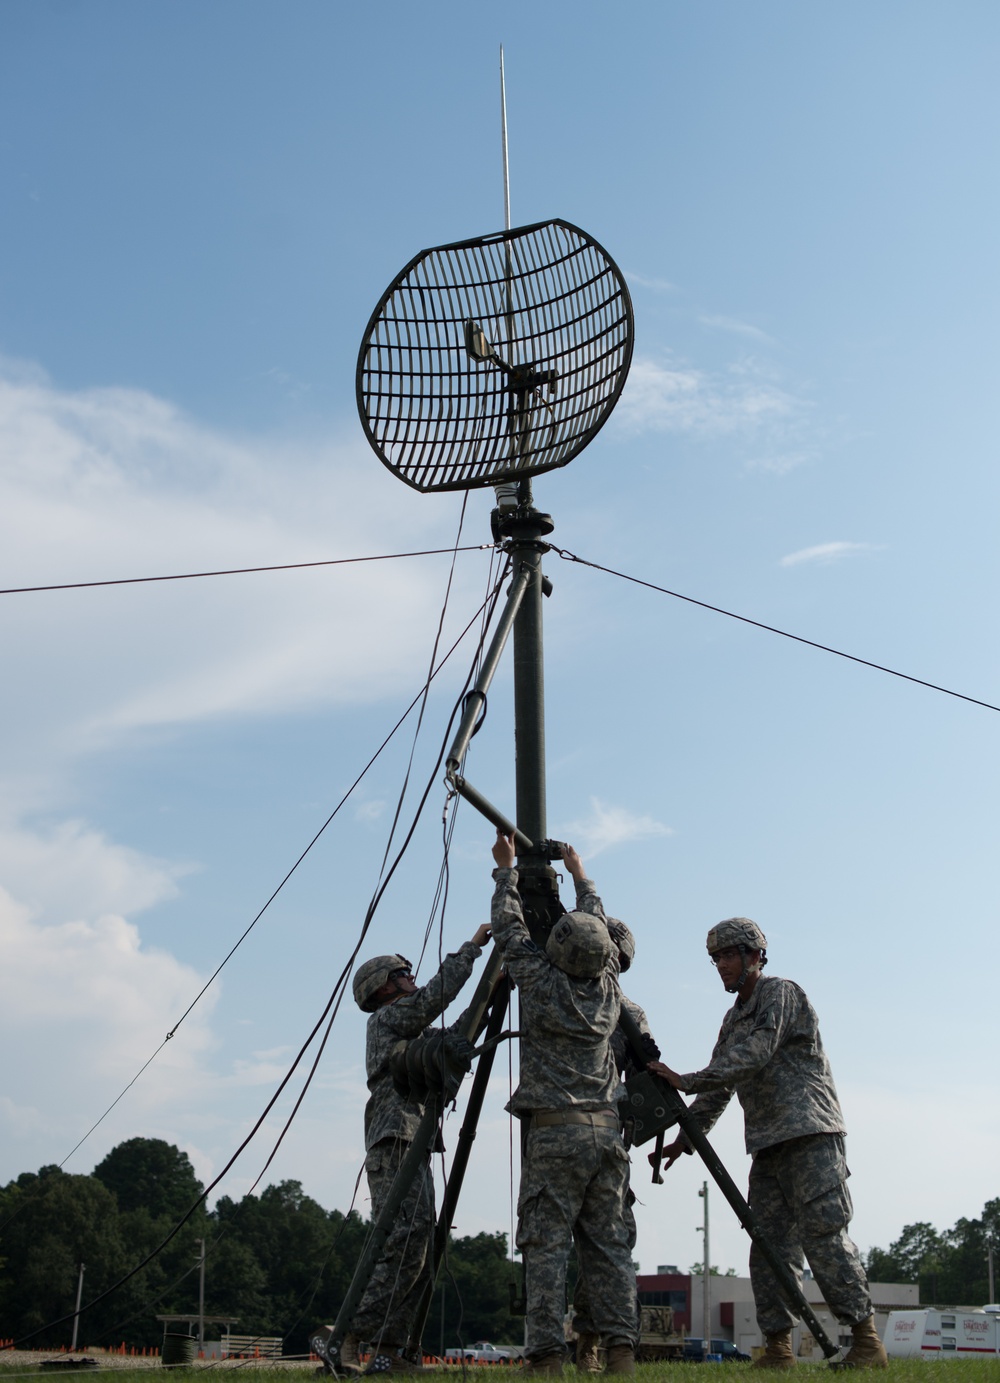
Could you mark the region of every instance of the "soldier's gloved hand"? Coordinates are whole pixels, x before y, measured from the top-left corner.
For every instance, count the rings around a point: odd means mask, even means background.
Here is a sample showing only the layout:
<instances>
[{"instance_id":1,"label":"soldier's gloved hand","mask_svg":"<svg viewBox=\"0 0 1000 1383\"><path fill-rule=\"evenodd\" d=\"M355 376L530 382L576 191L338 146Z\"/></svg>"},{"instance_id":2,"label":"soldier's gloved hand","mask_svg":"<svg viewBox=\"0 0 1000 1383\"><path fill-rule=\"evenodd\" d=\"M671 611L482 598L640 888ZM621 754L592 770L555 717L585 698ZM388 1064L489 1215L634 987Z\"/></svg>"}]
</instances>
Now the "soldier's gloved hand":
<instances>
[{"instance_id":1,"label":"soldier's gloved hand","mask_svg":"<svg viewBox=\"0 0 1000 1383\"><path fill-rule=\"evenodd\" d=\"M661 1057L661 1051L650 1033L645 1032L641 1032L640 1037L643 1054L647 1062L657 1060Z\"/></svg>"}]
</instances>

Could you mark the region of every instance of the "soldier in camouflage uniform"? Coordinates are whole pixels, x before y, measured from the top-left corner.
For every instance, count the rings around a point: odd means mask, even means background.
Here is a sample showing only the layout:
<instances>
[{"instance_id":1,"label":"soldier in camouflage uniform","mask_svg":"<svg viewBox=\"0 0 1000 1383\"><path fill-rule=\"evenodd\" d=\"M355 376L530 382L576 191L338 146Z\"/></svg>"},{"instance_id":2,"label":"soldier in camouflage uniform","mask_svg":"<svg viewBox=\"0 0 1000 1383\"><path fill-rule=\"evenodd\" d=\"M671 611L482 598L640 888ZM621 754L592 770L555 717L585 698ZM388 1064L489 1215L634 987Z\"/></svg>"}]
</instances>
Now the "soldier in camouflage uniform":
<instances>
[{"instance_id":1,"label":"soldier in camouflage uniform","mask_svg":"<svg viewBox=\"0 0 1000 1383\"><path fill-rule=\"evenodd\" d=\"M366 1049L367 1084L371 1093L365 1111L366 1170L374 1219L385 1203L396 1173L423 1116L424 1106L396 1090L390 1071L390 1058L398 1042L421 1036L463 987L491 933L485 924L458 951L447 956L435 976L423 987L416 986L408 960L399 955L376 957L360 966L353 980L354 997L362 1009L369 1013ZM411 1338L415 1313L431 1274L431 1247L435 1223L434 1192L429 1160L418 1173L403 1203L341 1349L341 1363L348 1368L359 1367L358 1349L362 1341L372 1341L373 1357L366 1372L409 1371L413 1366L406 1353L419 1353L420 1342Z\"/></svg>"},{"instance_id":2,"label":"soldier in camouflage uniform","mask_svg":"<svg viewBox=\"0 0 1000 1383\"><path fill-rule=\"evenodd\" d=\"M575 1360L578 1372L600 1372L601 1364L599 1356L600 1336L593 1323L590 1307L590 1296L582 1267L574 1287L572 1328L577 1337ZM608 930L617 949L620 972L630 969L635 953L635 939L630 929L620 919L608 918ZM631 1047L619 1025L610 1038L615 1066L624 1082L640 1068L634 1058ZM627 1010L639 1028L644 1042L646 1061L660 1057L660 1051L651 1034L647 1016L641 1007L622 993L621 1008ZM633 1208L636 1196L627 1184L624 1200L623 1214L630 1257L638 1238ZM629 1096L622 1084L619 1089L619 1100L624 1124L624 1110Z\"/></svg>"},{"instance_id":3,"label":"soldier in camouflage uniform","mask_svg":"<svg viewBox=\"0 0 1000 1383\"><path fill-rule=\"evenodd\" d=\"M608 933L603 907L576 851L564 846L563 859L576 885L576 909L554 924L544 952L531 940L518 896L513 840L499 834L494 850L496 887L491 912L492 933L520 995L520 1082L509 1107L523 1122L523 1162L518 1204L517 1244L525 1258L527 1300L527 1368L533 1372L561 1374L565 1350L564 1322L568 1258L574 1238L590 1293L593 1322L608 1351L608 1372L633 1373L637 1334L635 1278L624 1215L629 1160L620 1132L617 1104L619 1081L609 1043L620 1013L617 953Z\"/></svg>"},{"instance_id":4,"label":"soldier in camouflage uniform","mask_svg":"<svg viewBox=\"0 0 1000 1383\"><path fill-rule=\"evenodd\" d=\"M844 1148L845 1125L830 1068L820 1037L817 1017L803 990L792 981L761 974L767 962L765 934L748 918L732 918L710 929L706 946L727 991L739 996L725 1017L708 1067L682 1076L656 1060L648 1068L682 1091L697 1094L691 1109L704 1132L712 1128L735 1092L744 1110L746 1148L752 1159L748 1200L764 1234L800 1282L804 1254L834 1316L852 1329L853 1345L844 1362L849 1367L885 1367L888 1358L876 1332L867 1277L857 1249L847 1232L852 1210ZM759 1325L768 1343L759 1365L776 1369L794 1366L790 1332L796 1318L782 1294L773 1273L756 1246L751 1246L750 1271ZM683 1134L663 1151L666 1168L691 1148Z\"/></svg>"}]
</instances>

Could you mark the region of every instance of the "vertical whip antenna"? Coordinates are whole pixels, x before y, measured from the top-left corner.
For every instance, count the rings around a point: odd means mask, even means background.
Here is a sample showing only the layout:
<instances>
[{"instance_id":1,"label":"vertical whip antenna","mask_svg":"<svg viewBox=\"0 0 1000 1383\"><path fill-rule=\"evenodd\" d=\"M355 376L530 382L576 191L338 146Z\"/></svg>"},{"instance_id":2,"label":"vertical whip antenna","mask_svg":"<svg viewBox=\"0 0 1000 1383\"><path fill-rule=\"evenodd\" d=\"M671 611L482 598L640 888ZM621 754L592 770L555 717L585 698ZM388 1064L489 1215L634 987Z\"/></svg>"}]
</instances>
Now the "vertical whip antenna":
<instances>
[{"instance_id":1,"label":"vertical whip antenna","mask_svg":"<svg viewBox=\"0 0 1000 1383\"><path fill-rule=\"evenodd\" d=\"M508 91L503 75L503 46L501 42L501 146L503 157L503 230L510 231L510 164L508 156ZM503 287L503 305L506 309L506 325L508 329L508 352L511 365L516 364L515 341L515 296L512 291L515 278L515 268L510 252L510 241L504 241L503 246L503 259L505 263L505 283ZM510 427L514 428L513 397L510 401Z\"/></svg>"},{"instance_id":2,"label":"vertical whip antenna","mask_svg":"<svg viewBox=\"0 0 1000 1383\"><path fill-rule=\"evenodd\" d=\"M505 230L511 230L511 223L508 148L506 99L505 90L504 57L503 44L500 48L500 82L502 159L504 194Z\"/></svg>"},{"instance_id":3,"label":"vertical whip antenna","mask_svg":"<svg viewBox=\"0 0 1000 1383\"><path fill-rule=\"evenodd\" d=\"M500 55L501 138L505 218L505 230L510 232L511 226L507 118L503 45L500 44ZM511 243L505 240L505 311L507 338L507 350L510 363L516 366L517 360L515 349L513 299L513 267ZM509 426L512 442L512 454L516 454L516 441L517 421L515 399L512 392L509 400L508 415ZM497 490L498 503L508 505L516 500L516 492L508 484L503 495Z\"/></svg>"}]
</instances>

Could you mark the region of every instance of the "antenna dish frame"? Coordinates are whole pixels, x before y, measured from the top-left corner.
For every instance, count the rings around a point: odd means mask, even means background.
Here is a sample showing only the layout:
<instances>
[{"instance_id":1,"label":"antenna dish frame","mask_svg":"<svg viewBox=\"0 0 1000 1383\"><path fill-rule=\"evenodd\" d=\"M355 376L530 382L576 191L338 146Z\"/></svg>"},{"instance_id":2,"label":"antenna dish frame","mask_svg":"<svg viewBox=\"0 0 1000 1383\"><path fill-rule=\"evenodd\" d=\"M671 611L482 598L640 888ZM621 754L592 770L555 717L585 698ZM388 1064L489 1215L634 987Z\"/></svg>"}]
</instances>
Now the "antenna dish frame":
<instances>
[{"instance_id":1,"label":"antenna dish frame","mask_svg":"<svg viewBox=\"0 0 1000 1383\"><path fill-rule=\"evenodd\" d=\"M383 293L367 324L357 360L356 391L359 413L368 441L384 465L407 484L423 492L483 488L563 467L588 445L610 416L627 378L633 352L634 322L630 293L618 265L596 239L566 220L557 218L427 249L414 256Z\"/></svg>"}]
</instances>

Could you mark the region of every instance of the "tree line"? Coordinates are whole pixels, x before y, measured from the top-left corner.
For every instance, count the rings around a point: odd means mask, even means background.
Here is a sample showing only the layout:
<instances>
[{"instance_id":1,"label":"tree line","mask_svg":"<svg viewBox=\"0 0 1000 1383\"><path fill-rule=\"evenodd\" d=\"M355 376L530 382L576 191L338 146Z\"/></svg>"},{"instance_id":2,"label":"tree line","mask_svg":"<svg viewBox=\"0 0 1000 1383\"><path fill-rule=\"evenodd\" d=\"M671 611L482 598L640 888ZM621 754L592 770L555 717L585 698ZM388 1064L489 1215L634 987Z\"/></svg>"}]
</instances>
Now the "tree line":
<instances>
[{"instance_id":1,"label":"tree line","mask_svg":"<svg viewBox=\"0 0 1000 1383\"><path fill-rule=\"evenodd\" d=\"M50 1349L71 1343L72 1332L73 1316L81 1263L84 1267L83 1306L78 1335L79 1346L123 1343L140 1347L160 1344L164 1328L156 1316L198 1312L200 1239L205 1243L205 1315L237 1317L234 1332L283 1337L286 1354L308 1353L308 1335L318 1325L333 1323L370 1227L357 1212L328 1211L304 1193L298 1181L284 1181L237 1201L223 1196L210 1212L203 1203L176 1228L204 1190L185 1152L160 1139L134 1138L114 1147L89 1175L69 1174L52 1165L19 1176L0 1190L0 1336L23 1340L26 1348ZM452 1237L424 1335L429 1350L478 1339L520 1341L524 1323L509 1315L512 1271L505 1233ZM151 1261L116 1290L114 1285L152 1253ZM219 1327L206 1329L206 1339L219 1338Z\"/></svg>"},{"instance_id":2,"label":"tree line","mask_svg":"<svg viewBox=\"0 0 1000 1383\"><path fill-rule=\"evenodd\" d=\"M972 1306L986 1304L989 1300L988 1256L991 1243L995 1250L995 1270L1000 1275L1000 1197L987 1202L980 1217L975 1219L960 1218L951 1229L939 1232L927 1221L906 1225L900 1235L887 1249L873 1247L865 1256L865 1266L872 1281L918 1283L921 1303Z\"/></svg>"}]
</instances>

